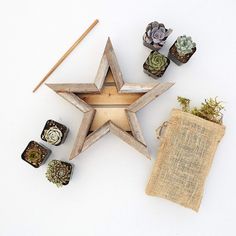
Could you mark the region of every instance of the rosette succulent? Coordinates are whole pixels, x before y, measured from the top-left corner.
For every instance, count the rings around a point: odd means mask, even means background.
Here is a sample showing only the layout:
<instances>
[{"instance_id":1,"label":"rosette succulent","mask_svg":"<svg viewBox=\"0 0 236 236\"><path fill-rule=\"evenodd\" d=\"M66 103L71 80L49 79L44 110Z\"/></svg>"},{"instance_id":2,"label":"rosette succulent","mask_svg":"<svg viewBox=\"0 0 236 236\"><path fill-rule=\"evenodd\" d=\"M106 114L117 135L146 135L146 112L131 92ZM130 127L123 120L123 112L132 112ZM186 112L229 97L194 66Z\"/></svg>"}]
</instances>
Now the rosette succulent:
<instances>
[{"instance_id":1,"label":"rosette succulent","mask_svg":"<svg viewBox=\"0 0 236 236\"><path fill-rule=\"evenodd\" d=\"M24 160L30 164L31 165L37 168L43 163L50 154L51 151L45 147L41 145L34 141L30 141L26 148L22 154L21 156L23 160Z\"/></svg>"},{"instance_id":2,"label":"rosette succulent","mask_svg":"<svg viewBox=\"0 0 236 236\"><path fill-rule=\"evenodd\" d=\"M68 163L61 161L57 160L53 160L49 162L47 169L46 176L49 181L57 185L57 187L60 187L69 183L72 170L72 165Z\"/></svg>"},{"instance_id":3,"label":"rosette succulent","mask_svg":"<svg viewBox=\"0 0 236 236\"><path fill-rule=\"evenodd\" d=\"M55 145L59 144L61 142L63 134L62 134L61 130L56 127L58 126L53 126L46 130L44 130L44 137L48 143Z\"/></svg>"},{"instance_id":4,"label":"rosette succulent","mask_svg":"<svg viewBox=\"0 0 236 236\"><path fill-rule=\"evenodd\" d=\"M53 120L48 120L46 123L42 132L41 135L42 140L43 140L53 145L57 146L63 143L65 140L68 133L68 128L64 125Z\"/></svg>"},{"instance_id":5,"label":"rosette succulent","mask_svg":"<svg viewBox=\"0 0 236 236\"><path fill-rule=\"evenodd\" d=\"M169 64L169 59L163 55L158 52L154 51L152 51L149 56L145 62L143 66L145 71L146 71L152 75L156 77L161 77L165 71Z\"/></svg>"},{"instance_id":6,"label":"rosette succulent","mask_svg":"<svg viewBox=\"0 0 236 236\"><path fill-rule=\"evenodd\" d=\"M186 35L182 35L184 36L179 36L176 41L175 45L178 53L181 56L183 56L187 54L192 53L194 48L196 47L196 43L192 41L191 37L187 37Z\"/></svg>"},{"instance_id":7,"label":"rosette succulent","mask_svg":"<svg viewBox=\"0 0 236 236\"><path fill-rule=\"evenodd\" d=\"M38 165L42 160L43 159L43 155L41 151L36 148L32 148L32 149L27 150L26 155L27 153L27 160L34 165Z\"/></svg>"},{"instance_id":8,"label":"rosette succulent","mask_svg":"<svg viewBox=\"0 0 236 236\"><path fill-rule=\"evenodd\" d=\"M151 49L155 50L159 50L164 44L168 36L171 34L172 30L173 29L166 29L164 25L165 24L159 23L156 21L153 22L149 23L147 27L146 28L146 32L145 32L143 37L144 45L148 46L149 48L151 45Z\"/></svg>"}]
</instances>

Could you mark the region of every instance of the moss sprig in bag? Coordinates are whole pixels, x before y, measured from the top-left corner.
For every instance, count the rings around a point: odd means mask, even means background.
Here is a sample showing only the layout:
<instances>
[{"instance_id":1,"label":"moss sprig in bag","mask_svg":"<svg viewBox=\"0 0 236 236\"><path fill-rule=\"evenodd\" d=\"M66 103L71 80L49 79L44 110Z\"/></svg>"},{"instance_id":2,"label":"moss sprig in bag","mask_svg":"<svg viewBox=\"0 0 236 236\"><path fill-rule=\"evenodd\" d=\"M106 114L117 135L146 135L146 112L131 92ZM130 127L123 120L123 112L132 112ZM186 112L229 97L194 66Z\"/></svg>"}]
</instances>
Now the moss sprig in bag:
<instances>
[{"instance_id":1,"label":"moss sprig in bag","mask_svg":"<svg viewBox=\"0 0 236 236\"><path fill-rule=\"evenodd\" d=\"M172 110L169 121L165 122L161 129L158 130L158 134L162 130L160 137L160 147L158 153L157 159L155 163L148 183L146 188L146 192L148 195L157 196L167 199L191 209L198 211L199 209L204 190L205 181L210 169L217 147L225 132L225 128L222 124L222 115L221 111L224 107L215 99L210 99L205 101L200 108L195 108L191 109L189 105L190 101L191 100L179 97L178 100L182 106L182 110L174 109Z\"/></svg>"}]
</instances>

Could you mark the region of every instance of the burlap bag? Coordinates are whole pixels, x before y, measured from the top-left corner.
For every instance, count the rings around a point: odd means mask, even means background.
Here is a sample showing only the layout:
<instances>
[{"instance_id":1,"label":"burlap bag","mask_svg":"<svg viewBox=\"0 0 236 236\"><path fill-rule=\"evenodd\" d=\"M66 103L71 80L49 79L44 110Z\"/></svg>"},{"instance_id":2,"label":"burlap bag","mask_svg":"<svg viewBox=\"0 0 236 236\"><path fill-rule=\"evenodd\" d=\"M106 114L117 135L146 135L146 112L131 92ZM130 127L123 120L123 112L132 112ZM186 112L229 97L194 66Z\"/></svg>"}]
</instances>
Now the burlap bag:
<instances>
[{"instance_id":1,"label":"burlap bag","mask_svg":"<svg viewBox=\"0 0 236 236\"><path fill-rule=\"evenodd\" d=\"M185 207L198 211L203 194L205 181L212 163L217 146L224 134L225 130L224 126L203 119L194 115L176 109L172 109L170 120L166 122L166 126L162 133L160 140L160 147L157 158L146 189L147 195L158 196L167 199L182 205Z\"/></svg>"}]
</instances>

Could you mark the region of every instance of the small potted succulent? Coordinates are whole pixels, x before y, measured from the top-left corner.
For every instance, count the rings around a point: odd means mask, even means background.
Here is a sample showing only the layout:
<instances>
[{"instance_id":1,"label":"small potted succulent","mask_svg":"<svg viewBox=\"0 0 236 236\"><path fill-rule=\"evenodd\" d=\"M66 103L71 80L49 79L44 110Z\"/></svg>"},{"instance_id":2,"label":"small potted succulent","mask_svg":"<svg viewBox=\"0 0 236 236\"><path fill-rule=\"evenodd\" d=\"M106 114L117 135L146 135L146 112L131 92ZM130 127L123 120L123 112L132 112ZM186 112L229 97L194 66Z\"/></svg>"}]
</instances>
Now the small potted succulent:
<instances>
[{"instance_id":1,"label":"small potted succulent","mask_svg":"<svg viewBox=\"0 0 236 236\"><path fill-rule=\"evenodd\" d=\"M167 68L170 62L170 60L166 57L158 52L154 51L152 51L148 57L143 65L144 72L155 79L157 79L163 75Z\"/></svg>"},{"instance_id":2,"label":"small potted succulent","mask_svg":"<svg viewBox=\"0 0 236 236\"><path fill-rule=\"evenodd\" d=\"M57 146L63 143L65 140L68 133L68 128L62 124L59 123L53 120L48 120L45 125L43 130L41 134L41 139L53 145Z\"/></svg>"},{"instance_id":3,"label":"small potted succulent","mask_svg":"<svg viewBox=\"0 0 236 236\"><path fill-rule=\"evenodd\" d=\"M51 152L49 149L40 144L35 141L30 141L26 148L25 149L21 156L22 159L34 167L37 168L43 164L49 156Z\"/></svg>"},{"instance_id":4,"label":"small potted succulent","mask_svg":"<svg viewBox=\"0 0 236 236\"><path fill-rule=\"evenodd\" d=\"M165 24L159 23L156 21L149 23L143 36L143 45L153 50L157 51L164 45L166 40L173 30L171 29L166 29L164 25Z\"/></svg>"},{"instance_id":5,"label":"small potted succulent","mask_svg":"<svg viewBox=\"0 0 236 236\"><path fill-rule=\"evenodd\" d=\"M68 184L70 180L72 172L72 165L69 163L57 160L53 160L49 162L47 169L46 176L49 181L58 186L56 187L61 187Z\"/></svg>"},{"instance_id":6,"label":"small potted succulent","mask_svg":"<svg viewBox=\"0 0 236 236\"><path fill-rule=\"evenodd\" d=\"M188 61L195 52L196 50L196 43L192 41L191 37L188 37L185 35L181 36L180 35L172 46L169 51L168 57L174 62L178 65L180 65L183 63L187 63Z\"/></svg>"}]
</instances>

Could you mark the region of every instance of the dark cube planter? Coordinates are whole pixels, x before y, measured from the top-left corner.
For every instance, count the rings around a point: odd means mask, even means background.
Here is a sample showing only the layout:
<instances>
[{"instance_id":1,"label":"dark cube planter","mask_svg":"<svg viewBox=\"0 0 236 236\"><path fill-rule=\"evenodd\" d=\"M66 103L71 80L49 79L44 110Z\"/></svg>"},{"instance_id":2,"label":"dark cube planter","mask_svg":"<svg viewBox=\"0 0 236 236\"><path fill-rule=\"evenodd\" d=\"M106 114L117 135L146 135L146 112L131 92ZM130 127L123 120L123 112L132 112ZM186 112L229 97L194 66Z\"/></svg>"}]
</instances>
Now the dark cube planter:
<instances>
[{"instance_id":1,"label":"dark cube planter","mask_svg":"<svg viewBox=\"0 0 236 236\"><path fill-rule=\"evenodd\" d=\"M21 158L28 163L34 167L37 168L39 167L44 163L51 153L51 150L40 144L35 141L30 141L23 153L22 152Z\"/></svg>"},{"instance_id":2,"label":"dark cube planter","mask_svg":"<svg viewBox=\"0 0 236 236\"><path fill-rule=\"evenodd\" d=\"M146 60L143 65L143 69L145 73L152 77L152 78L157 79L163 76L166 70L170 63L170 60L166 57L158 52L154 51L152 51L149 56Z\"/></svg>"},{"instance_id":3,"label":"dark cube planter","mask_svg":"<svg viewBox=\"0 0 236 236\"><path fill-rule=\"evenodd\" d=\"M179 54L175 45L175 43L178 41L174 41L176 42L172 45L170 49L169 48L168 58L172 60L175 64L180 65L187 63L192 56L196 51L196 47L194 47L192 52L190 53L188 53L184 55L179 55Z\"/></svg>"},{"instance_id":4,"label":"dark cube planter","mask_svg":"<svg viewBox=\"0 0 236 236\"><path fill-rule=\"evenodd\" d=\"M69 183L71 178L72 172L73 167L72 164L63 161L57 160L53 160L49 162L47 169L46 176L48 180L52 183L57 185L57 187L60 187Z\"/></svg>"},{"instance_id":5,"label":"dark cube planter","mask_svg":"<svg viewBox=\"0 0 236 236\"><path fill-rule=\"evenodd\" d=\"M43 130L41 134L41 139L53 145L58 146L63 143L64 143L67 136L68 132L69 131L67 127L62 124L59 123L53 120L48 120L45 125Z\"/></svg>"},{"instance_id":6,"label":"dark cube planter","mask_svg":"<svg viewBox=\"0 0 236 236\"><path fill-rule=\"evenodd\" d=\"M159 50L164 46L154 47L152 43L148 43L143 40L143 45L148 48L154 51L157 51Z\"/></svg>"}]
</instances>

